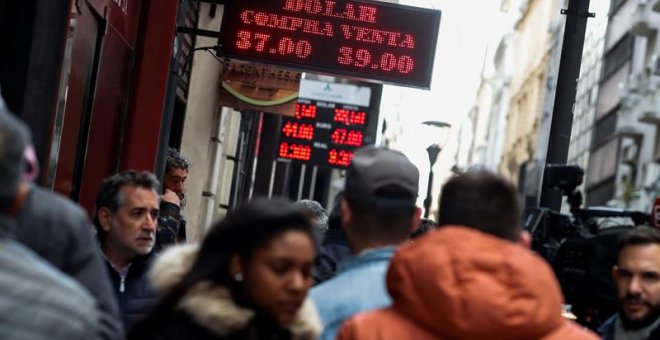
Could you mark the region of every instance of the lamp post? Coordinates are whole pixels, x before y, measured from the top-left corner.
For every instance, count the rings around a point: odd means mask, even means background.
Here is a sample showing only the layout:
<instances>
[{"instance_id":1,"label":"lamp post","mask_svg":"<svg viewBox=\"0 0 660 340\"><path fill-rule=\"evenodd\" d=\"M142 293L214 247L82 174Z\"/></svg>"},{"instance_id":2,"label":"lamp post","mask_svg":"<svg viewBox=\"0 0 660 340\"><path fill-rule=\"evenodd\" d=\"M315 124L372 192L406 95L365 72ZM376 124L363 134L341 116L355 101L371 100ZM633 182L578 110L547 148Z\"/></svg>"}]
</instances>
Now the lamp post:
<instances>
[{"instance_id":1,"label":"lamp post","mask_svg":"<svg viewBox=\"0 0 660 340\"><path fill-rule=\"evenodd\" d=\"M424 218L428 218L430 214L430 209L432 201L432 187L434 174L433 171L433 167L442 149L445 145L448 139L451 125L447 123L438 121L426 121L422 123L428 126L437 127L441 133L441 138L437 138L435 142L426 148L429 158L430 165L428 178L427 193L424 202L424 206L425 210L424 214Z\"/></svg>"}]
</instances>

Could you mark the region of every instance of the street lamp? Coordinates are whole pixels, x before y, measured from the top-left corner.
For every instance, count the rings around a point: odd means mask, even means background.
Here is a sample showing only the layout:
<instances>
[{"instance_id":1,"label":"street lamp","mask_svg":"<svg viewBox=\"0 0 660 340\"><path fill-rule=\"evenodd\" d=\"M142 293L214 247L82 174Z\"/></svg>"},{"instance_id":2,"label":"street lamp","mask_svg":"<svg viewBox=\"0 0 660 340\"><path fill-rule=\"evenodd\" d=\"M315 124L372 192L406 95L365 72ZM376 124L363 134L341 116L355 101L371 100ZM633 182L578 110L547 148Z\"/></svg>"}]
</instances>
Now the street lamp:
<instances>
[{"instance_id":1,"label":"street lamp","mask_svg":"<svg viewBox=\"0 0 660 340\"><path fill-rule=\"evenodd\" d=\"M434 139L437 140L426 149L429 157L430 165L428 180L427 193L424 203L425 212L424 213L424 218L428 218L430 213L430 209L432 201L432 196L433 168L439 154L447 142L451 125L445 122L435 121L426 121L421 124L438 128L440 133L440 138Z\"/></svg>"}]
</instances>

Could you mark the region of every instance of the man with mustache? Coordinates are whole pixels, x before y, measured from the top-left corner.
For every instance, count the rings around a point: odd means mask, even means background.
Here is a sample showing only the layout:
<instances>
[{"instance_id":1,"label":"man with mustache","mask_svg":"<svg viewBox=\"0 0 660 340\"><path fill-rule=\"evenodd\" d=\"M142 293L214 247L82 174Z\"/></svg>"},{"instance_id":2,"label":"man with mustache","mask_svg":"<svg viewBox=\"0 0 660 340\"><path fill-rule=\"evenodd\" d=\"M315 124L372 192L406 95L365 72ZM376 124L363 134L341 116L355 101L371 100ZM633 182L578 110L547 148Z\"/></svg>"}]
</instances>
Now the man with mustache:
<instances>
[{"instance_id":1,"label":"man with mustache","mask_svg":"<svg viewBox=\"0 0 660 340\"><path fill-rule=\"evenodd\" d=\"M647 227L638 227L623 234L619 242L618 264L613 268L613 277L616 282L618 298L620 304L619 312L601 326L600 331L605 340L635 340L660 339L660 230Z\"/></svg>"},{"instance_id":2,"label":"man with mustache","mask_svg":"<svg viewBox=\"0 0 660 340\"><path fill-rule=\"evenodd\" d=\"M154 175L148 172L125 171L105 179L101 185L100 191L97 197L94 215L94 222L97 229L99 242L115 289L124 323L127 330L138 320L149 312L156 300L156 295L147 277L147 272L153 260L153 250L159 210L158 181Z\"/></svg>"}]
</instances>

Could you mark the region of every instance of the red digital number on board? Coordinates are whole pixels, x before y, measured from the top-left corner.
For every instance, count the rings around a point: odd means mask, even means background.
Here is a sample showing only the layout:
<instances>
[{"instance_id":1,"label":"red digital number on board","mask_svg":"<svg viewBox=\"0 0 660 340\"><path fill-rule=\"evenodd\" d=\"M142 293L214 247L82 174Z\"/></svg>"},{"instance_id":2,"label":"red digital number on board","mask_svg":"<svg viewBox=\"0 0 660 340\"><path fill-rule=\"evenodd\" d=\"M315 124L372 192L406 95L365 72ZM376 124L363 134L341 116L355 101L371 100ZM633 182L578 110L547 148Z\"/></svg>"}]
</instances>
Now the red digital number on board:
<instances>
[{"instance_id":1,"label":"red digital number on board","mask_svg":"<svg viewBox=\"0 0 660 340\"><path fill-rule=\"evenodd\" d=\"M332 150L329 151L328 156L328 163L332 165L348 166L354 154L350 151L332 149Z\"/></svg>"},{"instance_id":2,"label":"red digital number on board","mask_svg":"<svg viewBox=\"0 0 660 340\"><path fill-rule=\"evenodd\" d=\"M380 70L389 72L393 71L397 71L402 74L409 74L414 69L415 63L413 58L407 55L397 56L391 53L384 53L378 58L372 58L372 53L365 49L355 49L351 47L342 46L339 50L337 61L343 65L348 65L361 68L376 70Z\"/></svg>"},{"instance_id":3,"label":"red digital number on board","mask_svg":"<svg viewBox=\"0 0 660 340\"><path fill-rule=\"evenodd\" d=\"M310 124L300 124L296 122L287 122L282 129L284 135L289 138L296 138L301 139L312 140L314 135L314 127Z\"/></svg>"},{"instance_id":4,"label":"red digital number on board","mask_svg":"<svg viewBox=\"0 0 660 340\"><path fill-rule=\"evenodd\" d=\"M363 136L362 132L358 131L351 130L349 131L345 129L341 128L336 130L332 133L331 137L334 143L340 145L345 145L354 146L358 147L362 145L363 140Z\"/></svg>"},{"instance_id":5,"label":"red digital number on board","mask_svg":"<svg viewBox=\"0 0 660 340\"><path fill-rule=\"evenodd\" d=\"M302 104L297 103L296 105L295 112L295 118L298 119L315 119L316 117L317 106L316 105L312 105Z\"/></svg>"},{"instance_id":6,"label":"red digital number on board","mask_svg":"<svg viewBox=\"0 0 660 340\"><path fill-rule=\"evenodd\" d=\"M366 112L361 111L357 111L342 109L335 109L334 114L334 122L342 123L349 126L354 125L365 125L366 119Z\"/></svg>"},{"instance_id":7,"label":"red digital number on board","mask_svg":"<svg viewBox=\"0 0 660 340\"><path fill-rule=\"evenodd\" d=\"M290 144L286 142L281 142L279 149L279 157L284 158L298 160L306 161L310 160L311 156L311 146L307 145L294 144Z\"/></svg>"},{"instance_id":8,"label":"red digital number on board","mask_svg":"<svg viewBox=\"0 0 660 340\"><path fill-rule=\"evenodd\" d=\"M302 59L308 58L312 51L312 47L310 42L306 40L297 40L287 37L282 37L278 40L274 41L270 40L271 35L260 33L254 33L246 30L242 30L237 33L236 48L243 50L253 50L259 52L264 52L275 55L287 56L292 55Z\"/></svg>"}]
</instances>

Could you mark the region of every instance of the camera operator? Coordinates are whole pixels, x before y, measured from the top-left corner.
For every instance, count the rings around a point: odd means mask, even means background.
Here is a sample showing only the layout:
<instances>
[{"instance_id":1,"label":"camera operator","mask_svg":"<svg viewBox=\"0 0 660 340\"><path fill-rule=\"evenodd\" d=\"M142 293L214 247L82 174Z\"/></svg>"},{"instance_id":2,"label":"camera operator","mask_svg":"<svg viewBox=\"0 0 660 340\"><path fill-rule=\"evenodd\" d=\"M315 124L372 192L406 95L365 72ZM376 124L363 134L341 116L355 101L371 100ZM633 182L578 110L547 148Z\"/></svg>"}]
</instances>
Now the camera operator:
<instances>
[{"instance_id":1,"label":"camera operator","mask_svg":"<svg viewBox=\"0 0 660 340\"><path fill-rule=\"evenodd\" d=\"M606 321L599 330L605 340L633 340L660 339L660 230L647 227L638 227L623 234L619 241L618 262L611 272L616 283L619 306L619 312Z\"/></svg>"}]
</instances>

